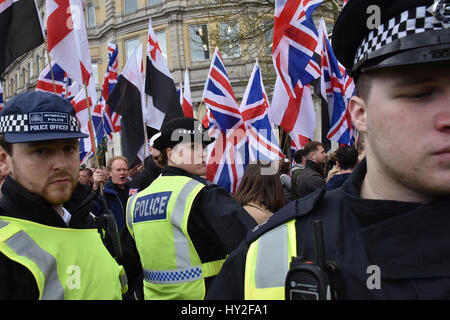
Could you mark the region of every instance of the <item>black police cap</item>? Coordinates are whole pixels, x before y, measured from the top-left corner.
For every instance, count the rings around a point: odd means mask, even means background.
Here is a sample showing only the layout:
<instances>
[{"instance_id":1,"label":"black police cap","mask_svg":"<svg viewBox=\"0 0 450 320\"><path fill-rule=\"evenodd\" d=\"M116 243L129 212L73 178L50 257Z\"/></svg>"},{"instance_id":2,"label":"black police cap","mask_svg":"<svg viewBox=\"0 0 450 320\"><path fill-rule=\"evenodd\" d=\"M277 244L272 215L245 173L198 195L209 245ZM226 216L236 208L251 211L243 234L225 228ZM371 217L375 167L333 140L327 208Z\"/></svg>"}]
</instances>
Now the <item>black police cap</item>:
<instances>
[{"instance_id":1,"label":"black police cap","mask_svg":"<svg viewBox=\"0 0 450 320\"><path fill-rule=\"evenodd\" d=\"M18 143L61 139L82 138L86 138L89 136L81 132L74 108L71 103L60 96L47 92L35 91L37 92L27 92L20 94L8 101L3 109L0 113L0 133L4 134L6 142L13 143Z\"/></svg>"},{"instance_id":2,"label":"black police cap","mask_svg":"<svg viewBox=\"0 0 450 320\"><path fill-rule=\"evenodd\" d=\"M332 41L333 50L338 60L355 76L359 73L373 69L438 61L450 60L450 0L350 0L345 6L337 20L333 30ZM378 19L380 25L375 25Z\"/></svg>"},{"instance_id":3,"label":"black police cap","mask_svg":"<svg viewBox=\"0 0 450 320\"><path fill-rule=\"evenodd\" d=\"M161 134L153 143L153 147L156 149L161 150L165 148L172 148L180 142L186 141L195 142L200 141L206 145L214 141L214 138L208 137L206 130L203 126L201 122L193 118L185 117L181 117L170 120L163 124L161 128Z\"/></svg>"}]
</instances>

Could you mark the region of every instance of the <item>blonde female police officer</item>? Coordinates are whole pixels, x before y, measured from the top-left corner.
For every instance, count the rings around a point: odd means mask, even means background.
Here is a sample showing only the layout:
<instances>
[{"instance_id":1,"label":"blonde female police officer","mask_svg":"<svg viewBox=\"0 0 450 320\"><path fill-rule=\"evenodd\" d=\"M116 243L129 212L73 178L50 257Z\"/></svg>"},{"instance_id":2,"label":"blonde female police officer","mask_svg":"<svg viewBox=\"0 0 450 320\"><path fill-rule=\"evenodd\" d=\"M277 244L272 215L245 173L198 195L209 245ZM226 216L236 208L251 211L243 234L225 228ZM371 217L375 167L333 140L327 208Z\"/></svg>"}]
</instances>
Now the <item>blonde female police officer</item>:
<instances>
[{"instance_id":1,"label":"blonde female police officer","mask_svg":"<svg viewBox=\"0 0 450 320\"><path fill-rule=\"evenodd\" d=\"M0 201L0 299L122 299L122 285L126 285L123 267L119 266L104 246L90 211L95 204L95 194L77 182L79 170L79 139L88 136L80 131L74 108L68 101L54 94L43 92L30 92L21 94L10 100L0 114L0 166L9 168L10 172L2 187L3 196Z\"/></svg>"},{"instance_id":2,"label":"blonde female police officer","mask_svg":"<svg viewBox=\"0 0 450 320\"><path fill-rule=\"evenodd\" d=\"M450 3L445 0L350 0L343 9L333 29L332 44L337 58L355 77L358 95L351 99L349 109L356 127L364 135L367 154L342 187L326 193L322 190L293 202L277 212L269 222L251 233L246 241L228 259L210 290L207 299L285 299L285 278L292 256L301 256L307 261L315 261L312 221L322 219L326 258L336 263L336 270L331 276L340 299L450 299L450 214ZM374 14L379 14L380 25L374 25Z\"/></svg>"},{"instance_id":3,"label":"blonde female police officer","mask_svg":"<svg viewBox=\"0 0 450 320\"><path fill-rule=\"evenodd\" d=\"M205 146L212 141L207 135L200 121L190 118L176 118L164 124L161 130L161 136L154 141L154 147L161 151L167 165L162 171L162 175L155 180L144 190L129 198L127 206L126 220L129 233L132 237L124 240L124 265L132 282L139 264L144 275L143 285L144 299L203 299L212 281L219 271L227 255L242 242L248 231L256 225L255 221L227 191L201 177L206 174L205 157ZM132 261L137 255L133 248L135 243L140 261Z\"/></svg>"}]
</instances>

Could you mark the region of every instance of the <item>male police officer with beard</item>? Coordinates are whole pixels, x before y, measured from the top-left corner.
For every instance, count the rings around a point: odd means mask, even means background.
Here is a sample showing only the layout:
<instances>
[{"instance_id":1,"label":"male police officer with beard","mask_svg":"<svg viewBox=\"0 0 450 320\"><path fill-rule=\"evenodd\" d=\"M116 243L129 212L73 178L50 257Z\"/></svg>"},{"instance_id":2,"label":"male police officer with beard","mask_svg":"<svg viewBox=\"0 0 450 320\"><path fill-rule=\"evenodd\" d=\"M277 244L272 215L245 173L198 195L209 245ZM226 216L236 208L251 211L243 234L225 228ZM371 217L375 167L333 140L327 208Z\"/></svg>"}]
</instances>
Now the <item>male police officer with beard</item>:
<instances>
[{"instance_id":1,"label":"male police officer with beard","mask_svg":"<svg viewBox=\"0 0 450 320\"><path fill-rule=\"evenodd\" d=\"M78 183L79 163L79 139L89 136L80 131L74 108L68 101L54 94L45 92L28 92L19 95L10 100L0 113L0 167L10 169L2 188L3 195L0 201L0 299L122 299L122 285L126 285L123 267L119 266L104 245L90 210L95 206L95 193Z\"/></svg>"},{"instance_id":2,"label":"male police officer with beard","mask_svg":"<svg viewBox=\"0 0 450 320\"><path fill-rule=\"evenodd\" d=\"M341 188L326 193L321 190L291 203L275 214L272 219L252 232L240 247L229 257L206 297L212 299L285 299L285 283L289 293L296 292L303 298L317 298L314 285L297 287L300 282L285 282L292 257L301 257L300 262L316 261L314 234L313 221L320 220L323 225L323 235L326 260L335 261L327 273L339 299L450 299L450 211L450 3L445 0L350 0L343 9L333 29L332 43L337 59L354 75L358 94L350 100L349 109L355 126L364 135L366 146L366 157L355 169ZM381 25L373 25L373 12L380 14ZM304 263L301 270L311 269Z\"/></svg>"},{"instance_id":3,"label":"male police officer with beard","mask_svg":"<svg viewBox=\"0 0 450 320\"><path fill-rule=\"evenodd\" d=\"M134 282L139 272L143 272L143 291L145 299L183 300L203 299L212 281L219 271L227 255L243 241L248 231L257 224L254 220L226 190L200 176L206 175L205 146L213 141L207 134L200 121L190 118L176 118L162 125L160 136L154 142L154 147L161 151L165 167L161 175L142 191L130 197L128 201L126 216L128 232L122 233L124 252L123 262L130 282Z\"/></svg>"}]
</instances>

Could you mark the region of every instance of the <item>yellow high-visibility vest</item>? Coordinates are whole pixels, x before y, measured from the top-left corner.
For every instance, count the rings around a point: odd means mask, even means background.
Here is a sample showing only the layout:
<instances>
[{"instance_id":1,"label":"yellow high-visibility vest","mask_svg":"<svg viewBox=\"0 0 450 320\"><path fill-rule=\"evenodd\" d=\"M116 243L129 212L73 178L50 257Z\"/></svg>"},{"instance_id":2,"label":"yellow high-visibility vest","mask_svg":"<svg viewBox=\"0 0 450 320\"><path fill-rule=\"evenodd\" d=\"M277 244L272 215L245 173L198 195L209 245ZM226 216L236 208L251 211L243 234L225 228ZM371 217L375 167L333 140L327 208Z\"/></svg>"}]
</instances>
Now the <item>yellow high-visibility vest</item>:
<instances>
[{"instance_id":1,"label":"yellow high-visibility vest","mask_svg":"<svg viewBox=\"0 0 450 320\"><path fill-rule=\"evenodd\" d=\"M187 224L193 203L198 194L205 186L201 183L191 178L183 176L160 176L147 188L128 199L126 221L130 234L134 237L142 265L144 276L144 299L162 299L166 300L203 299L205 295L205 278L217 275L223 265L224 259L205 263L202 262L191 240L187 230Z\"/></svg>"},{"instance_id":2,"label":"yellow high-visibility vest","mask_svg":"<svg viewBox=\"0 0 450 320\"><path fill-rule=\"evenodd\" d=\"M244 298L247 300L285 300L285 279L288 272L290 263L293 257L297 256L297 247L295 223L295 219L292 220L273 229L265 233L250 245L247 255L245 269L244 292Z\"/></svg>"},{"instance_id":3,"label":"yellow high-visibility vest","mask_svg":"<svg viewBox=\"0 0 450 320\"><path fill-rule=\"evenodd\" d=\"M122 299L122 295L127 289L127 283L124 268L117 263L109 253L102 241L97 229L78 229L53 227L21 219L0 216L0 252L10 259L26 267L34 275L39 293L39 299L47 300L103 300Z\"/></svg>"}]
</instances>

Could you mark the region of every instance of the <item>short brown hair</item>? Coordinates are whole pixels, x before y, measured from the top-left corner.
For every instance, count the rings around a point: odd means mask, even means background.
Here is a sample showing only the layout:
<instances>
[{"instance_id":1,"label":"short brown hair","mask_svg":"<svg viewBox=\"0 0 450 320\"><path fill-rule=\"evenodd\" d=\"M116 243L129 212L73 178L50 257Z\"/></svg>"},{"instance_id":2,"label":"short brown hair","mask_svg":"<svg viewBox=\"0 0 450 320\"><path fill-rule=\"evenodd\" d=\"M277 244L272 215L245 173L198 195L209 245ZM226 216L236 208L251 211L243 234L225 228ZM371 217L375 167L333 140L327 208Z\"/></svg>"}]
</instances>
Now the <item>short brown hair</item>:
<instances>
[{"instance_id":1,"label":"short brown hair","mask_svg":"<svg viewBox=\"0 0 450 320\"><path fill-rule=\"evenodd\" d=\"M324 147L322 143L318 141L311 141L306 144L304 148L306 158L310 153L317 151L318 150L320 146Z\"/></svg>"},{"instance_id":2,"label":"short brown hair","mask_svg":"<svg viewBox=\"0 0 450 320\"><path fill-rule=\"evenodd\" d=\"M127 166L128 169L128 161L126 157L122 156L116 156L111 158L110 158L107 163L107 165L106 167L108 171L111 171L111 169L113 162L117 160L121 160L125 161L125 162Z\"/></svg>"},{"instance_id":3,"label":"short brown hair","mask_svg":"<svg viewBox=\"0 0 450 320\"><path fill-rule=\"evenodd\" d=\"M263 164L259 163L252 163L247 166L238 189L234 195L235 200L239 202L243 206L251 202L253 202L264 205L269 210L272 212L278 211L285 203L284 193L279 174L265 175L261 175L261 169L270 167L270 164Z\"/></svg>"}]
</instances>

